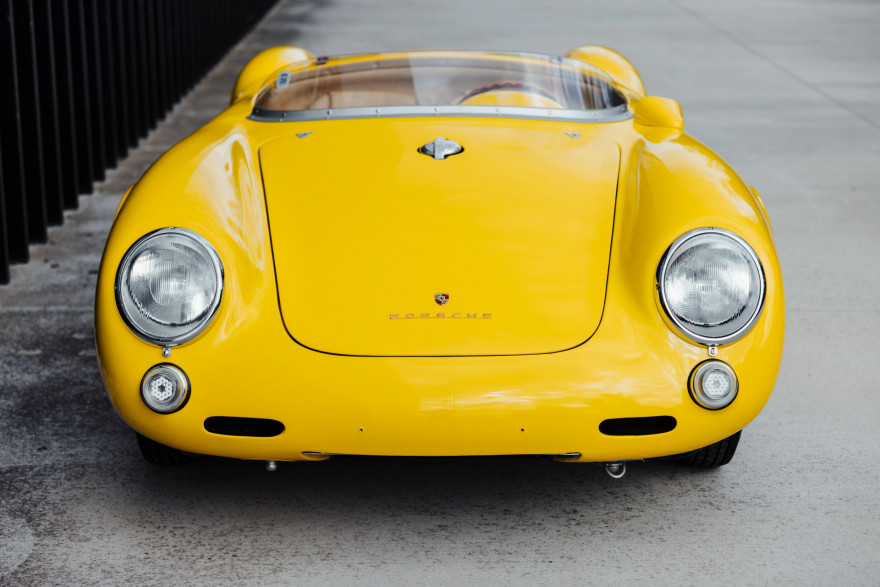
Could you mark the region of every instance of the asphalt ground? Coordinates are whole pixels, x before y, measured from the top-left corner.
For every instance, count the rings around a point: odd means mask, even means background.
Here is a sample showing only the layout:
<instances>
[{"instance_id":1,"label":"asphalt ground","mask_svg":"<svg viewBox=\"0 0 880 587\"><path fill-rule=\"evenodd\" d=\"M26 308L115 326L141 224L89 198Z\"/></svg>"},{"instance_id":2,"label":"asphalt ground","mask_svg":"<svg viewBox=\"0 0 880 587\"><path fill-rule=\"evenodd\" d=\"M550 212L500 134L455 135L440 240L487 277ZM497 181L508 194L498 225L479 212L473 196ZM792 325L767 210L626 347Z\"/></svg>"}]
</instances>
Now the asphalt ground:
<instances>
[{"instance_id":1,"label":"asphalt ground","mask_svg":"<svg viewBox=\"0 0 880 587\"><path fill-rule=\"evenodd\" d=\"M481 583L595 584L880 585L880 391L876 337L880 322L880 4L866 1L521 1L517 0L420 2L364 1L282 2L115 171L50 233L50 244L31 247L32 263L14 267L12 284L0 290L0 584L338 584L434 584ZM416 48L481 48L563 53L580 44L603 44L619 50L638 66L650 94L676 98L682 105L688 132L712 147L762 193L772 219L786 281L787 323L785 356L775 392L762 414L747 428L733 463L713 472L694 472L669 463L632 464L625 479L614 482L596 465L572 465L525 458L414 459L340 458L321 463L282 464L276 474L267 474L260 463L211 458L183 468L159 469L142 462L131 432L114 413L102 389L93 343L93 294L102 247L121 194L160 153L222 109L238 70L252 53L275 44L300 44L319 54Z\"/></svg>"}]
</instances>

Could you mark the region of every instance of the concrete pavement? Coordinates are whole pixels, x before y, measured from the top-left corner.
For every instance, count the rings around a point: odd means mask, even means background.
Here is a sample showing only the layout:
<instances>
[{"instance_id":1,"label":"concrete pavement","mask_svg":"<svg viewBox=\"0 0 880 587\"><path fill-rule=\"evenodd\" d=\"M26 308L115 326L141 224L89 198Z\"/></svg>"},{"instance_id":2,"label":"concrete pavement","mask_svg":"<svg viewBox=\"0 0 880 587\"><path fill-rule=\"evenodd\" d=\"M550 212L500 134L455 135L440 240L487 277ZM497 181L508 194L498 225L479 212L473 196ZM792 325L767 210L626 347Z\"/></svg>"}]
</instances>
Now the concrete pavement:
<instances>
[{"instance_id":1,"label":"concrete pavement","mask_svg":"<svg viewBox=\"0 0 880 587\"><path fill-rule=\"evenodd\" d=\"M874 372L878 356L874 336L880 324L880 67L880 5L870 2L790 0L725 2L618 0L392 2L388 0L283 2L95 191L50 234L51 244L32 247L32 263L13 268L13 284L0 290L0 584L213 583L226 580L252 584L620 583L877 585L880 581L880 426L880 385ZM611 45L636 63L651 94L673 97L683 105L687 131L719 152L764 198L773 223L786 281L788 320L785 356L776 391L761 416L747 428L732 464L704 474L665 463L635 464L622 481L612 481L596 466L566 465L530 459L347 459L284 466L271 476L257 463L207 459L189 467L161 470L142 463L131 434L106 401L94 356L92 302L101 249L120 195L160 153L222 109L238 69L259 49L277 44L299 44L320 55L370 50L454 47L564 52L585 43Z\"/></svg>"}]
</instances>

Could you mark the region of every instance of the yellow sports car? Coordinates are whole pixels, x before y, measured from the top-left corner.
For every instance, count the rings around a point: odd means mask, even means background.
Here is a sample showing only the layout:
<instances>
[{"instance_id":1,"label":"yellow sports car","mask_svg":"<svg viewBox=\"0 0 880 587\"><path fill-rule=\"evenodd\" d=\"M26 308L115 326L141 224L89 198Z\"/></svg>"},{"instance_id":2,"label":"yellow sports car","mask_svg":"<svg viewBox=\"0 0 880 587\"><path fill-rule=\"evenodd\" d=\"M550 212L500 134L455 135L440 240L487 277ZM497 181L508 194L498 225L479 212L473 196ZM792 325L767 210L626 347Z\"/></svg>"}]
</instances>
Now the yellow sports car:
<instances>
[{"instance_id":1,"label":"yellow sports car","mask_svg":"<svg viewBox=\"0 0 880 587\"><path fill-rule=\"evenodd\" d=\"M134 430L147 461L171 465L202 454L266 461L271 471L278 461L319 460L335 455L455 456L460 455L544 455L565 461L604 463L611 476L622 476L627 461L676 455L697 468L721 466L732 458L742 429L759 413L771 393L781 359L784 325L783 283L762 198L716 155L683 132L682 110L673 100L649 96L630 61L605 47L583 46L563 57L522 53L435 51L318 57L296 47L277 47L257 55L241 72L226 110L162 156L123 197L104 251L96 298L96 338L101 370L112 405Z\"/></svg>"}]
</instances>

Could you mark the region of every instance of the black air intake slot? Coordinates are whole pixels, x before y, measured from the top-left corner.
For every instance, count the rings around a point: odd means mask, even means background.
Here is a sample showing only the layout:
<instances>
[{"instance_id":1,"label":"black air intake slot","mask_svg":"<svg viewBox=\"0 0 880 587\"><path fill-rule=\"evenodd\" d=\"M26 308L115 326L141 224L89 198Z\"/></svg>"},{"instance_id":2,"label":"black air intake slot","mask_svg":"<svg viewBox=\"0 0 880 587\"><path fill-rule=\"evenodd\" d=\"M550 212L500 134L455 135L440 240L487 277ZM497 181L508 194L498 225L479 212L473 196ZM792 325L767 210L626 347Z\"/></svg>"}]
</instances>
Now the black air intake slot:
<instances>
[{"instance_id":1,"label":"black air intake slot","mask_svg":"<svg viewBox=\"0 0 880 587\"><path fill-rule=\"evenodd\" d=\"M234 436L257 437L272 437L281 434L285 428L283 424L279 421L270 419L235 417L210 417L205 420L204 426L207 431L216 434Z\"/></svg>"},{"instance_id":2,"label":"black air intake slot","mask_svg":"<svg viewBox=\"0 0 880 587\"><path fill-rule=\"evenodd\" d=\"M599 431L603 434L611 436L638 436L658 434L668 432L674 429L677 423L674 417L668 416L656 416L654 417L624 418L609 419L602 422L599 427Z\"/></svg>"}]
</instances>

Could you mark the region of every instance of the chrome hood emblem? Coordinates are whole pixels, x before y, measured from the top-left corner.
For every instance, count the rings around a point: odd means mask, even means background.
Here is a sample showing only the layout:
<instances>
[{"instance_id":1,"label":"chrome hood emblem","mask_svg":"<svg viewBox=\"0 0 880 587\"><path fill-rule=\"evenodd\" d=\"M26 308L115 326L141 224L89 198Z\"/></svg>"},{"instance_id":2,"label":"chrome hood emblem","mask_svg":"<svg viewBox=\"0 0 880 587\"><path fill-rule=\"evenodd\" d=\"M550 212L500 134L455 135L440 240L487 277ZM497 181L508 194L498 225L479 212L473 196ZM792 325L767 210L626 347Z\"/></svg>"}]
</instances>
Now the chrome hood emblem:
<instances>
[{"instance_id":1,"label":"chrome hood emblem","mask_svg":"<svg viewBox=\"0 0 880 587\"><path fill-rule=\"evenodd\" d=\"M434 296L435 302L439 305L444 305L448 302L450 297L448 293L435 293Z\"/></svg>"},{"instance_id":2,"label":"chrome hood emblem","mask_svg":"<svg viewBox=\"0 0 880 587\"><path fill-rule=\"evenodd\" d=\"M444 159L449 156L463 152L463 147L455 141L449 140L443 137L437 137L435 140L427 143L418 149L420 153L431 156L435 159Z\"/></svg>"}]
</instances>

